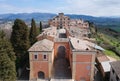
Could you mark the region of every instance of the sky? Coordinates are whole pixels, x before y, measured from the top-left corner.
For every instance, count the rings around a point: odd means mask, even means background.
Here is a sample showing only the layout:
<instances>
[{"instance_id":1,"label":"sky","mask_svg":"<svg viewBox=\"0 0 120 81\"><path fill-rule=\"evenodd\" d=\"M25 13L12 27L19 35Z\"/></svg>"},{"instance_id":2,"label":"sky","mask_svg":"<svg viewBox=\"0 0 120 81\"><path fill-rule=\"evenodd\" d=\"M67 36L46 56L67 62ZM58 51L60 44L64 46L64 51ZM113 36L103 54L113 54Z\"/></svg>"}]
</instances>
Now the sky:
<instances>
[{"instance_id":1,"label":"sky","mask_svg":"<svg viewBox=\"0 0 120 81\"><path fill-rule=\"evenodd\" d=\"M58 13L62 12L66 14L79 14L83 15L100 16L120 16L120 0L0 0L0 14L11 13L30 13L34 12L51 13Z\"/></svg>"}]
</instances>

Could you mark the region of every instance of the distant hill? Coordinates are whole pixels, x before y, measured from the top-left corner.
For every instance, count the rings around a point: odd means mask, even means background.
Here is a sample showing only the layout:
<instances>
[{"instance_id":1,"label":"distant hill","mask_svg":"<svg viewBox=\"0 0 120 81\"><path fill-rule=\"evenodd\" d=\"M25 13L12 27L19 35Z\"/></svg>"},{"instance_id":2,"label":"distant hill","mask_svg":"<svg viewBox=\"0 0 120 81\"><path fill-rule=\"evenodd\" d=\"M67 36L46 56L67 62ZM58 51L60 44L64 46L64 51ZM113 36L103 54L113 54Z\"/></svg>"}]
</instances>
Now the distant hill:
<instances>
[{"instance_id":1,"label":"distant hill","mask_svg":"<svg viewBox=\"0 0 120 81\"><path fill-rule=\"evenodd\" d=\"M19 18L25 21L31 21L32 17L33 18L37 21L42 21L40 20L45 21L46 21L51 18L55 16L57 14L45 13L21 13L17 14L1 14L0 16L0 20L4 20L11 21L16 20L14 19Z\"/></svg>"},{"instance_id":2,"label":"distant hill","mask_svg":"<svg viewBox=\"0 0 120 81\"><path fill-rule=\"evenodd\" d=\"M9 21L13 21L17 18L23 19L24 21L29 22L30 22L33 17L36 21L36 22L43 21L47 21L57 15L58 14L48 13L20 13L18 14L0 14L0 22L3 21L4 22ZM73 19L80 19L81 18L87 21L93 22L99 27L119 27L120 29L120 17L95 17L86 15L82 15L70 14L66 14L64 15L68 16Z\"/></svg>"}]
</instances>

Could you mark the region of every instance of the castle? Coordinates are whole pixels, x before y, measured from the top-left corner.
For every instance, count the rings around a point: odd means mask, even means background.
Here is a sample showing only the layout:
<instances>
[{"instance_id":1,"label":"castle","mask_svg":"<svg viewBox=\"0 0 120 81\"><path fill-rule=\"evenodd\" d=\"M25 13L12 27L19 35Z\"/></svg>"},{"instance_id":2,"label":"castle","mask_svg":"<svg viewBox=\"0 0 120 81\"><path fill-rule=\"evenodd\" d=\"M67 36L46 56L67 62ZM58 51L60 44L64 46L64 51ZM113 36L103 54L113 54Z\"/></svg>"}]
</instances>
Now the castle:
<instances>
[{"instance_id":1,"label":"castle","mask_svg":"<svg viewBox=\"0 0 120 81\"><path fill-rule=\"evenodd\" d=\"M60 28L58 27L63 28L77 27L82 28L84 29L89 28L89 23L81 19L71 19L67 16L64 16L64 13L59 13L59 15L54 17L54 18L49 20L49 24L50 26L54 26Z\"/></svg>"},{"instance_id":2,"label":"castle","mask_svg":"<svg viewBox=\"0 0 120 81\"><path fill-rule=\"evenodd\" d=\"M81 38L84 36L85 35L81 35L82 34L86 34L86 38L89 31L89 26L88 22L84 22L83 20L72 20L68 17L63 15L65 14L61 13L60 14L49 21L50 27L43 30L45 31L38 36L37 37L38 41L28 50L29 52L30 70L30 80L34 80L45 79L53 81L58 81L53 79L64 79L61 81L67 81L67 79L69 79L77 81L94 81L94 67L96 51L94 49L94 43L88 41ZM75 27L80 29L83 33L79 33L81 37L79 38L77 38L75 34L72 34L76 31L70 29L73 27ZM88 33L84 33L84 32L85 31ZM79 32L78 30L77 34Z\"/></svg>"}]
</instances>

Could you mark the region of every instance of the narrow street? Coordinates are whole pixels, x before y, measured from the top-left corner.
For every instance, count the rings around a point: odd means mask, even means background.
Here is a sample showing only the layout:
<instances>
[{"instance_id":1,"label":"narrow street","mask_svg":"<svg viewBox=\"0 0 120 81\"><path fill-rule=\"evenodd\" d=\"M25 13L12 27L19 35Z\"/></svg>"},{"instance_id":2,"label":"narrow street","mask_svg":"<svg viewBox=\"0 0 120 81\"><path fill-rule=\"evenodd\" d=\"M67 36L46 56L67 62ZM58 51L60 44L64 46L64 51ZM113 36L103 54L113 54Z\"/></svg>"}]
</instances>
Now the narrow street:
<instances>
[{"instance_id":1,"label":"narrow street","mask_svg":"<svg viewBox=\"0 0 120 81\"><path fill-rule=\"evenodd\" d=\"M61 79L71 79L71 69L69 68L69 64L67 60L63 58L59 58L61 59L56 60L54 66L54 70L53 75L54 77L52 78Z\"/></svg>"},{"instance_id":2,"label":"narrow street","mask_svg":"<svg viewBox=\"0 0 120 81\"><path fill-rule=\"evenodd\" d=\"M69 61L68 61L66 57L65 59L65 47L61 46L58 48L58 55L57 53L58 57L54 60L54 64L53 67L54 65L53 74L53 78L58 79L71 79L72 75L71 77L71 69L69 68L70 66Z\"/></svg>"}]
</instances>

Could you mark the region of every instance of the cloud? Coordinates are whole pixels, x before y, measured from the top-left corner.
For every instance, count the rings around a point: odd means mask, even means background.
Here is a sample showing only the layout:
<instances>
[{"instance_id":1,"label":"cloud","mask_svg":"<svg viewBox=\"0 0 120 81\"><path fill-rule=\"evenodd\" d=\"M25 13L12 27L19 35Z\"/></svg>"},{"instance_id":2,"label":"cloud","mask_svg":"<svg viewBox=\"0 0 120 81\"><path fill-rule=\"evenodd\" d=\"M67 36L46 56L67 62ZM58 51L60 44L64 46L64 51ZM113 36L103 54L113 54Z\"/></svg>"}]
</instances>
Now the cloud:
<instances>
[{"instance_id":1,"label":"cloud","mask_svg":"<svg viewBox=\"0 0 120 81\"><path fill-rule=\"evenodd\" d=\"M13 0L13 2L10 3L9 4L7 0L0 0L0 12L3 13L21 13L28 12L26 13L35 12L46 12L57 13L61 12L73 14L82 14L96 16L120 16L120 0L50 0L52 1L46 0L43 1L37 0L17 0L25 5L23 6L20 6L23 4L16 3L14 2L16 0ZM40 6L39 4L40 2ZM29 3L28 3L28 2L29 1ZM27 4L24 3L27 3Z\"/></svg>"},{"instance_id":2,"label":"cloud","mask_svg":"<svg viewBox=\"0 0 120 81\"><path fill-rule=\"evenodd\" d=\"M98 5L105 5L103 6L107 5L111 5L109 6L114 5L119 5L120 4L120 0L94 0L94 2Z\"/></svg>"},{"instance_id":3,"label":"cloud","mask_svg":"<svg viewBox=\"0 0 120 81\"><path fill-rule=\"evenodd\" d=\"M23 8L11 5L7 4L1 4L0 2L0 6L1 10L0 8L1 15L3 13L25 13L38 12L47 12L47 10L42 9L38 8L28 7Z\"/></svg>"},{"instance_id":4,"label":"cloud","mask_svg":"<svg viewBox=\"0 0 120 81\"><path fill-rule=\"evenodd\" d=\"M97 16L120 16L120 0L67 0L67 5L63 8L62 9L63 11L64 9L66 13L72 13L83 14Z\"/></svg>"}]
</instances>

